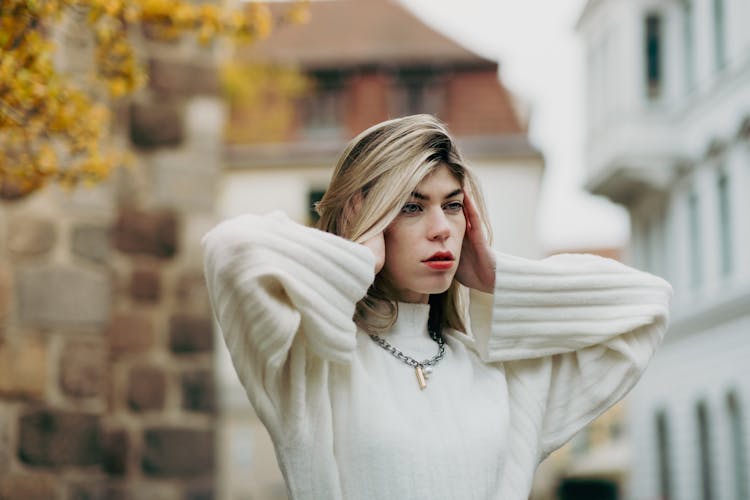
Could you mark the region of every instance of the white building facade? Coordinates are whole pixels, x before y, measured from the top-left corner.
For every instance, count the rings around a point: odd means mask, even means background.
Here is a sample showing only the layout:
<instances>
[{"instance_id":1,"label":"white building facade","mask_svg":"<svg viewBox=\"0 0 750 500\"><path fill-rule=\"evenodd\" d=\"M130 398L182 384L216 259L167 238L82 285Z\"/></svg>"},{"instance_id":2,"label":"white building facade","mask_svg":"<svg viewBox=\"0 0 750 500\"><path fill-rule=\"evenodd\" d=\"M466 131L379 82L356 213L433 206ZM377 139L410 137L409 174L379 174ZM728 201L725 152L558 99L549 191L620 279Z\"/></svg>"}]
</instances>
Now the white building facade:
<instances>
[{"instance_id":1,"label":"white building facade","mask_svg":"<svg viewBox=\"0 0 750 500\"><path fill-rule=\"evenodd\" d=\"M625 499L750 500L750 28L750 0L592 0L587 3L578 24L587 58L587 189L628 207L633 227L629 256L630 263L667 278L675 288L671 326L664 344L630 398L628 427L633 443L631 471Z\"/></svg>"}]
</instances>

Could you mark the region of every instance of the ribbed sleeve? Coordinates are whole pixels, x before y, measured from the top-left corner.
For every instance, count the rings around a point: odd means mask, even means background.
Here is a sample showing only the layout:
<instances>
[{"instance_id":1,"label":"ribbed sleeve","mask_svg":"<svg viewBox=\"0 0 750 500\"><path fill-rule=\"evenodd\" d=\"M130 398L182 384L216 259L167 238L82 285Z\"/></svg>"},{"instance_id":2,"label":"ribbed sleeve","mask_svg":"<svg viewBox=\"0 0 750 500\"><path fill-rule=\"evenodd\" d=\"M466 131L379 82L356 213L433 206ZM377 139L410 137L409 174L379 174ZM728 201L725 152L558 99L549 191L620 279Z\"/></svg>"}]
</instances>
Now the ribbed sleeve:
<instances>
[{"instance_id":1,"label":"ribbed sleeve","mask_svg":"<svg viewBox=\"0 0 750 500\"><path fill-rule=\"evenodd\" d=\"M586 254L561 254L538 261L498 254L494 295L471 291L471 328L480 357L487 362L500 362L504 364L512 398L517 399L514 406L538 415L538 425L523 432L520 427L528 426L529 416L511 415L511 424L519 427L520 439L526 434L530 443L534 441L533 433L541 436L538 453L543 456L560 446L584 426L625 395L640 377L666 330L672 289L664 279L634 269L613 260Z\"/></svg>"},{"instance_id":2,"label":"ribbed sleeve","mask_svg":"<svg viewBox=\"0 0 750 500\"><path fill-rule=\"evenodd\" d=\"M295 407L305 403L305 360L309 354L326 361L343 362L348 361L355 346L356 327L352 320L356 304L365 294L374 277L374 259L369 249L334 235L294 223L281 212L265 216L245 215L221 223L203 237L205 274L212 306L239 377L256 409L270 427L280 420L276 414L283 411L301 415L301 409Z\"/></svg>"}]
</instances>

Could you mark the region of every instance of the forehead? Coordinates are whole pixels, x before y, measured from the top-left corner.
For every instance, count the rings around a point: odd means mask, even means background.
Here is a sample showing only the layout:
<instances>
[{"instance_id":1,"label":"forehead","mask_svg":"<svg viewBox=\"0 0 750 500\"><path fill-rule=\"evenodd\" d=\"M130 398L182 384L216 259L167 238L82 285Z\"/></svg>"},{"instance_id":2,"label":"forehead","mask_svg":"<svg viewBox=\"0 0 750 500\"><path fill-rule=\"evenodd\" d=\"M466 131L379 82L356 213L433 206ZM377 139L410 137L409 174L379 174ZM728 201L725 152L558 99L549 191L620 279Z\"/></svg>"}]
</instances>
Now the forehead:
<instances>
[{"instance_id":1,"label":"forehead","mask_svg":"<svg viewBox=\"0 0 750 500\"><path fill-rule=\"evenodd\" d=\"M462 184L460 180L451 170L447 165L440 165L429 173L417 184L416 191L422 192L429 191L445 191L449 192L462 187Z\"/></svg>"}]
</instances>

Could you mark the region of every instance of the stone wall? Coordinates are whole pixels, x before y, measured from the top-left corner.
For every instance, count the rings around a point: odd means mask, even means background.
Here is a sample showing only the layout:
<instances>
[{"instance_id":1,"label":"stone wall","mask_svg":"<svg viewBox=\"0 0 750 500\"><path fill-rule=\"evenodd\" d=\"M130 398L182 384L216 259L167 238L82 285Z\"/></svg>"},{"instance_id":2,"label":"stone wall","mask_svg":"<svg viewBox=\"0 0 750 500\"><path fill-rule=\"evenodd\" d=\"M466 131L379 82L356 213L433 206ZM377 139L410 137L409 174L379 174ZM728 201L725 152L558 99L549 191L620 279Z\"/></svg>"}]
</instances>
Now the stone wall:
<instances>
[{"instance_id":1,"label":"stone wall","mask_svg":"<svg viewBox=\"0 0 750 500\"><path fill-rule=\"evenodd\" d=\"M214 432L218 414L214 385L214 336L200 259L199 236L213 224L214 186L218 177L223 113L210 51L198 54L183 47L145 48L156 78L130 102L121 104L115 131L122 145L136 150L136 161L103 185L67 192L53 186L18 201L0 201L0 500L69 499L213 499L216 461ZM196 81L196 64L202 64Z\"/></svg>"}]
</instances>

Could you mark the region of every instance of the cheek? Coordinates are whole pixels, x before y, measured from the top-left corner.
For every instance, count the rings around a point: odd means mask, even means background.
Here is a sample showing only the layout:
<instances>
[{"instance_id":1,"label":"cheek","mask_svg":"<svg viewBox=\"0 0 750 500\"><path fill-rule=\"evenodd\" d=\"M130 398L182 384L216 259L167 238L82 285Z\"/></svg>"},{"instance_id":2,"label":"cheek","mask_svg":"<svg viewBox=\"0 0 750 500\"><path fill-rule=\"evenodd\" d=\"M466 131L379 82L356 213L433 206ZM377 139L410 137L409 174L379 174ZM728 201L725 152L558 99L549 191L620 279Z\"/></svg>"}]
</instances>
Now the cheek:
<instances>
[{"instance_id":1,"label":"cheek","mask_svg":"<svg viewBox=\"0 0 750 500\"><path fill-rule=\"evenodd\" d=\"M399 258L403 259L404 252L408 247L399 236L398 234L394 234L390 232L386 232L384 235L385 255L385 266L391 266L398 265Z\"/></svg>"},{"instance_id":2,"label":"cheek","mask_svg":"<svg viewBox=\"0 0 750 500\"><path fill-rule=\"evenodd\" d=\"M454 226L454 233L459 241L462 241L466 232L467 226L465 217L463 213L457 217Z\"/></svg>"},{"instance_id":3,"label":"cheek","mask_svg":"<svg viewBox=\"0 0 750 500\"><path fill-rule=\"evenodd\" d=\"M413 237L409 238L414 233L402 227L391 227L384 233L385 257L384 270L393 277L397 277L410 269L415 253L417 247Z\"/></svg>"}]
</instances>

